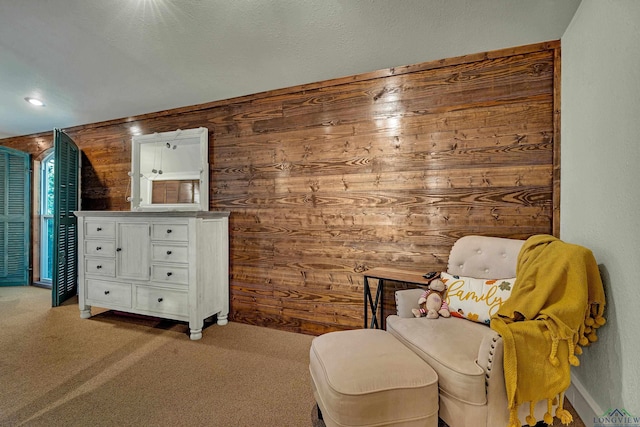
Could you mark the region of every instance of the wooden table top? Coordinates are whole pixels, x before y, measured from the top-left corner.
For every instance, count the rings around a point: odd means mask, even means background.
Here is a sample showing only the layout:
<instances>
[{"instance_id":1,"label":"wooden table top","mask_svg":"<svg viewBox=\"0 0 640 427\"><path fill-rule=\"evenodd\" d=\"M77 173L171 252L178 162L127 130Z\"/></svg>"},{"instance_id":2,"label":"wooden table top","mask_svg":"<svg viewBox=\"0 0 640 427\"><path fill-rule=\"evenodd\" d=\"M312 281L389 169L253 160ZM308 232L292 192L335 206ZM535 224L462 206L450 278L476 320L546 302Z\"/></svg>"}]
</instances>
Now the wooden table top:
<instances>
[{"instance_id":1,"label":"wooden table top","mask_svg":"<svg viewBox=\"0 0 640 427\"><path fill-rule=\"evenodd\" d=\"M428 272L426 271L413 271L391 268L377 267L363 272L363 275L367 277L380 279L393 280L401 282L411 283L423 285L427 285L431 282L422 276Z\"/></svg>"}]
</instances>

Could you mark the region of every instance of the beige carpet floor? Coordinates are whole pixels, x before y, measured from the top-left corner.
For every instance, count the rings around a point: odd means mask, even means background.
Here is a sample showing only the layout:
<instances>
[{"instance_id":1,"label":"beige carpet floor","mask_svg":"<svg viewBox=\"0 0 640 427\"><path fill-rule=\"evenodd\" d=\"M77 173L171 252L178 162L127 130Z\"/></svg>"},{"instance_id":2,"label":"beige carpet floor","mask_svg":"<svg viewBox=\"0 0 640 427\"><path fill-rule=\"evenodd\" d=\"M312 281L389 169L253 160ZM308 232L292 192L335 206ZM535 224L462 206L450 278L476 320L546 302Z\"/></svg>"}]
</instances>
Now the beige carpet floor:
<instances>
[{"instance_id":1,"label":"beige carpet floor","mask_svg":"<svg viewBox=\"0 0 640 427\"><path fill-rule=\"evenodd\" d=\"M202 340L190 341L186 323L95 309L93 318L80 320L77 301L73 300L57 308L50 308L51 290L32 287L0 287L0 426L231 426L323 427L324 423L318 419L308 373L309 348L314 337L231 322L227 326L206 325ZM576 419L572 426L584 426L570 406L565 403Z\"/></svg>"},{"instance_id":2,"label":"beige carpet floor","mask_svg":"<svg viewBox=\"0 0 640 427\"><path fill-rule=\"evenodd\" d=\"M0 426L312 426L314 402L308 372L308 352L313 337L231 322L227 326L208 325L199 341L190 341L186 323L95 310L92 319L80 319L76 300L57 308L50 308L51 292L42 288L28 287L12 288L0 287Z\"/></svg>"}]
</instances>

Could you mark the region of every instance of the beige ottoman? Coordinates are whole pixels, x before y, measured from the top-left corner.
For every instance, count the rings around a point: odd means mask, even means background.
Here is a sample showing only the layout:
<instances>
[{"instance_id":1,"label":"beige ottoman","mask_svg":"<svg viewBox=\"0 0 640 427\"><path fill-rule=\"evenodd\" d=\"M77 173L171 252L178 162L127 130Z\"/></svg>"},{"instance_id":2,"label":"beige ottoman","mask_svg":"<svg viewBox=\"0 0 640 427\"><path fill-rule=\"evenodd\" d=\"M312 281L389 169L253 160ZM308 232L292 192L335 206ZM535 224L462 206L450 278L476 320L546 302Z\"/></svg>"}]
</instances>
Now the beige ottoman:
<instances>
[{"instance_id":1,"label":"beige ottoman","mask_svg":"<svg viewBox=\"0 0 640 427\"><path fill-rule=\"evenodd\" d=\"M368 426L438 426L438 392L437 375L430 366L387 331L374 329L363 329L328 333L313 339L310 351L310 370L314 395L327 427Z\"/></svg>"}]
</instances>

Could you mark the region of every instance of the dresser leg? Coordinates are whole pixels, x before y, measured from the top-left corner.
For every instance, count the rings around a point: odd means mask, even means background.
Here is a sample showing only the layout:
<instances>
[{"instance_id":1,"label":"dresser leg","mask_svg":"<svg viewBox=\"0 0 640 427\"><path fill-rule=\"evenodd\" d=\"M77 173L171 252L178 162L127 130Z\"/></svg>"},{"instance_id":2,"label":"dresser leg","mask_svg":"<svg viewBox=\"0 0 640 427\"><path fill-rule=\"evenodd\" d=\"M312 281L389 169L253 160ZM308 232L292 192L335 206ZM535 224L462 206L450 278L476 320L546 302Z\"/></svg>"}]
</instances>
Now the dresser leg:
<instances>
[{"instance_id":1,"label":"dresser leg","mask_svg":"<svg viewBox=\"0 0 640 427\"><path fill-rule=\"evenodd\" d=\"M217 314L217 325L218 325L222 326L227 324L228 322L228 313L223 313L221 312Z\"/></svg>"},{"instance_id":2,"label":"dresser leg","mask_svg":"<svg viewBox=\"0 0 640 427\"><path fill-rule=\"evenodd\" d=\"M197 319L189 321L190 337L191 340L200 340L202 337L202 332L204 325L204 319Z\"/></svg>"},{"instance_id":3,"label":"dresser leg","mask_svg":"<svg viewBox=\"0 0 640 427\"><path fill-rule=\"evenodd\" d=\"M89 306L85 306L85 308L80 310L80 317L83 319L87 319L91 317L91 307Z\"/></svg>"}]
</instances>

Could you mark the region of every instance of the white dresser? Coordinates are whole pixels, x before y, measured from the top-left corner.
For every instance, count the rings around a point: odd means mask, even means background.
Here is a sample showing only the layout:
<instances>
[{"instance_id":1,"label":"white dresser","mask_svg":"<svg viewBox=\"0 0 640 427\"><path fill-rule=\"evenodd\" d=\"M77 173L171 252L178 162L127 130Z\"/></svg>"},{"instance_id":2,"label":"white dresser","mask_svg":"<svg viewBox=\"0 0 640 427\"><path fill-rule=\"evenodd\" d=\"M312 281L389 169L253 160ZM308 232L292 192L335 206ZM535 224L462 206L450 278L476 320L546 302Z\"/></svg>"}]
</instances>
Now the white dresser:
<instances>
[{"instance_id":1,"label":"white dresser","mask_svg":"<svg viewBox=\"0 0 640 427\"><path fill-rule=\"evenodd\" d=\"M90 318L92 306L189 322L191 340L200 340L205 319L216 314L218 325L226 325L229 309L229 273L228 212L139 212L117 211L77 211L78 223L78 280L79 306L81 318Z\"/></svg>"}]
</instances>

